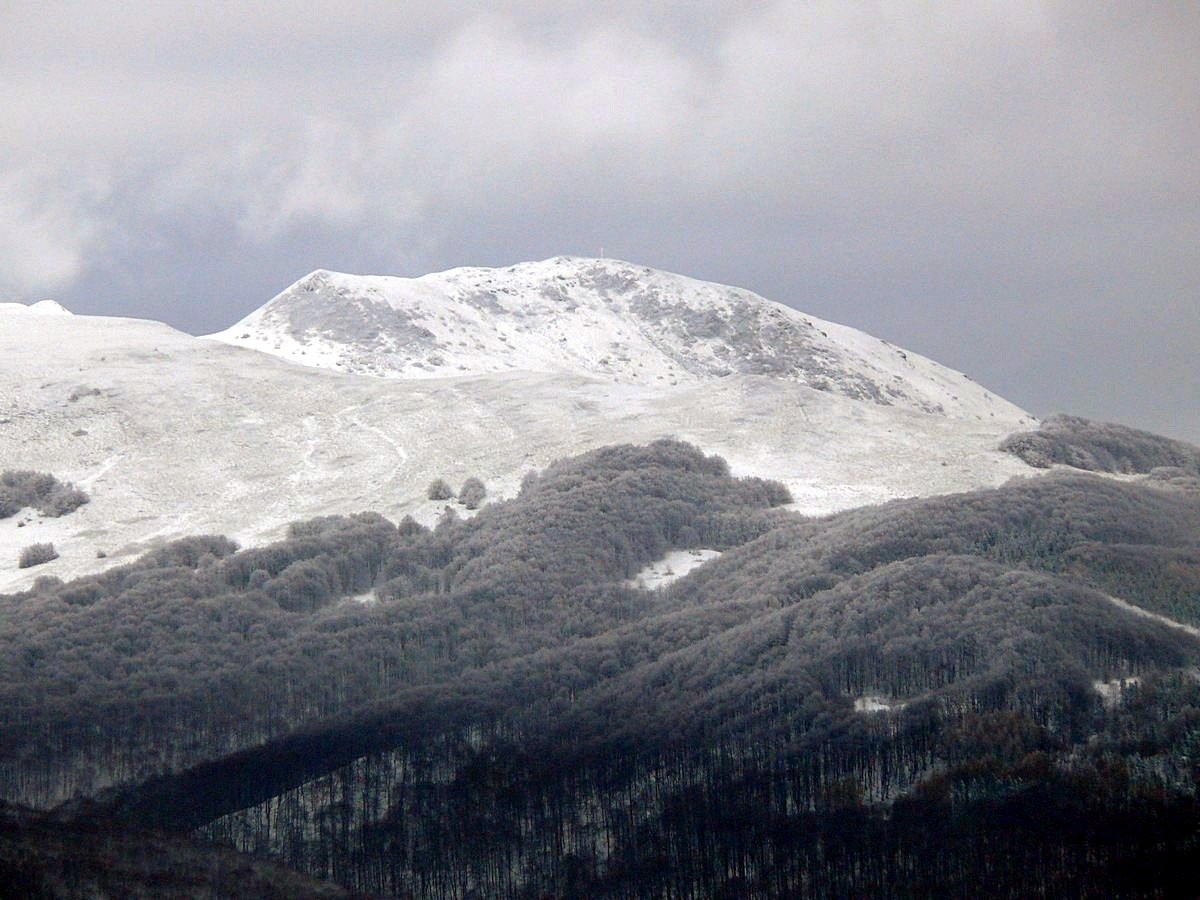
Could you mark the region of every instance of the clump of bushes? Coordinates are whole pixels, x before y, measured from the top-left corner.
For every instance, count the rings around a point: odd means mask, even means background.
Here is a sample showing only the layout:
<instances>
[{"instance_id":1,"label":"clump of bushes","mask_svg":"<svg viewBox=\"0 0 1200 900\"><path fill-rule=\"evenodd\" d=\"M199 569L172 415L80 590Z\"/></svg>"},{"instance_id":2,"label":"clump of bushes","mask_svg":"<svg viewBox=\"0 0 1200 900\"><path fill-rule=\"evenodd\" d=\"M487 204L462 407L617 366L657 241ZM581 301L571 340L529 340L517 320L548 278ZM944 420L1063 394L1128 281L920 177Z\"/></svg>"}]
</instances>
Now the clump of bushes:
<instances>
[{"instance_id":1,"label":"clump of bushes","mask_svg":"<svg viewBox=\"0 0 1200 900\"><path fill-rule=\"evenodd\" d=\"M470 477L464 483L459 492L459 500L466 508L472 510L476 509L481 505L487 494L486 488L482 481L475 477Z\"/></svg>"},{"instance_id":2,"label":"clump of bushes","mask_svg":"<svg viewBox=\"0 0 1200 900\"><path fill-rule=\"evenodd\" d=\"M24 569L43 564L55 559L59 556L52 543L38 543L27 546L21 550L18 562L18 568Z\"/></svg>"},{"instance_id":3,"label":"clump of bushes","mask_svg":"<svg viewBox=\"0 0 1200 900\"><path fill-rule=\"evenodd\" d=\"M72 484L60 482L51 474L27 470L7 470L0 474L0 518L7 518L17 514L22 508L33 507L46 517L57 517L68 514L89 501L88 494Z\"/></svg>"},{"instance_id":4,"label":"clump of bushes","mask_svg":"<svg viewBox=\"0 0 1200 900\"><path fill-rule=\"evenodd\" d=\"M441 478L436 478L429 486L427 490L427 496L429 500L439 501L451 499L454 495L453 491L447 481Z\"/></svg>"}]
</instances>

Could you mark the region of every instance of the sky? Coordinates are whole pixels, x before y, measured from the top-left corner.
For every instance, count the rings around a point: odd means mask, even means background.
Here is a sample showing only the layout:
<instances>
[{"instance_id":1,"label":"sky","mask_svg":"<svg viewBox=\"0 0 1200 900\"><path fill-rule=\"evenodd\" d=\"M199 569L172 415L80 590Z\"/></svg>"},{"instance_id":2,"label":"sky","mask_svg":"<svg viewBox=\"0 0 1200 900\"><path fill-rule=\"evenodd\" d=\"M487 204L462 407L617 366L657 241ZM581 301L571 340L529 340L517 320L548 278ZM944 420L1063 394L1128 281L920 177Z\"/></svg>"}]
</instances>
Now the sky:
<instances>
[{"instance_id":1,"label":"sky","mask_svg":"<svg viewBox=\"0 0 1200 900\"><path fill-rule=\"evenodd\" d=\"M56 299L77 313L152 317L194 334L222 330L313 269L412 276L462 265L500 265L563 254L612 257L744 287L817 316L857 327L958 369L1039 416L1062 410L1200 442L1200 12L1193 0L906 2L582 2L174 3L3 0L0 11L0 300Z\"/></svg>"}]
</instances>

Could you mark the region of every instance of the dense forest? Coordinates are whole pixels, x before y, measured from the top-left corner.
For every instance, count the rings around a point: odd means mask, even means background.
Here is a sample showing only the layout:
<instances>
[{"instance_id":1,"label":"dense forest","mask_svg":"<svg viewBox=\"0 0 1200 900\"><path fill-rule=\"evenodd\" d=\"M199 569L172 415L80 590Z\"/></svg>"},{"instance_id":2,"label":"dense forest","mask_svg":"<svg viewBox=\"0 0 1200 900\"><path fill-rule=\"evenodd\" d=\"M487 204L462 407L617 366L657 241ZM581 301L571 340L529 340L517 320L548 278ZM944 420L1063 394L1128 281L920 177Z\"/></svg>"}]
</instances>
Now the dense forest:
<instances>
[{"instance_id":1,"label":"dense forest","mask_svg":"<svg viewBox=\"0 0 1200 900\"><path fill-rule=\"evenodd\" d=\"M1097 422L1080 417L1060 414L1047 418L1036 431L1014 434L1003 442L1002 449L1019 457L1032 466L1046 468L1058 464L1089 471L1132 474L1149 474L1158 468L1160 477L1169 478L1181 475L1194 477L1200 475L1200 448L1187 443L1118 424Z\"/></svg>"},{"instance_id":2,"label":"dense forest","mask_svg":"<svg viewBox=\"0 0 1200 900\"><path fill-rule=\"evenodd\" d=\"M63 897L162 900L166 898L200 898L215 900L333 900L353 895L331 882L308 878L275 862L259 860L194 839L138 829L114 829L110 823L75 821L0 802L0 896L17 900L56 900Z\"/></svg>"},{"instance_id":3,"label":"dense forest","mask_svg":"<svg viewBox=\"0 0 1200 900\"><path fill-rule=\"evenodd\" d=\"M602 449L531 474L514 500L488 503L469 521L449 514L432 529L367 513L295 523L283 542L243 551L217 535L172 543L131 564L66 584L44 577L30 591L0 598L0 797L56 811L73 828L171 828L278 860L361 893L389 896L731 896L953 894L1162 896L1200 850L1200 631L1200 480L1183 464L1164 475L1156 454L1133 438L1136 479L1061 471L970 494L895 502L815 519L790 513L780 484L732 477L725 462L677 441ZM636 588L635 574L670 551L702 548L722 554L660 590Z\"/></svg>"}]
</instances>

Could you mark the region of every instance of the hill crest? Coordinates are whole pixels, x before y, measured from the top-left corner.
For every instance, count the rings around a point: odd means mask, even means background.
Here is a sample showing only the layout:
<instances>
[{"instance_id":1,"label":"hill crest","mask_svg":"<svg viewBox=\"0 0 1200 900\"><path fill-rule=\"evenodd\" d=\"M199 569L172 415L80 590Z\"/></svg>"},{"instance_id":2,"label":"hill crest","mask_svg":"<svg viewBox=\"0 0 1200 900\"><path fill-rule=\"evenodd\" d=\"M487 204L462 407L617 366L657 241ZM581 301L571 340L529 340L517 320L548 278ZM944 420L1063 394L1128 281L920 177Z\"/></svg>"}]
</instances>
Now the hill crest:
<instances>
[{"instance_id":1,"label":"hill crest","mask_svg":"<svg viewBox=\"0 0 1200 900\"><path fill-rule=\"evenodd\" d=\"M698 280L616 260L558 257L501 268L459 268L418 277L362 276L318 270L301 279L235 325L210 337L230 344L248 347L306 365L380 377L416 379L487 375L520 370L585 377L620 384L660 385L701 384L733 375L759 375L786 380L856 400L956 418L1020 421L1026 413L949 368L849 327L821 320L743 289Z\"/></svg>"}]
</instances>

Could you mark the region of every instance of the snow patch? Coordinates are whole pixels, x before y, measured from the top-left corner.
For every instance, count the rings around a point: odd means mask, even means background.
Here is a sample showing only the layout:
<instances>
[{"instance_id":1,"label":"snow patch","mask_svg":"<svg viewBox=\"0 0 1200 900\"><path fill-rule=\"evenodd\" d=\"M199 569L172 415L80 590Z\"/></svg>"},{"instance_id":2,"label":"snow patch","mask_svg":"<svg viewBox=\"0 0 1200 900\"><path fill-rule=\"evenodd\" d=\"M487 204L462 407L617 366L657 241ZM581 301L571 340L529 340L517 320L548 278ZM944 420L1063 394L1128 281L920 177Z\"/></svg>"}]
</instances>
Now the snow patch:
<instances>
[{"instance_id":1,"label":"snow patch","mask_svg":"<svg viewBox=\"0 0 1200 900\"><path fill-rule=\"evenodd\" d=\"M63 315L68 316L73 315L72 313L56 301L47 299L35 303L30 307L30 311L38 314L47 315Z\"/></svg>"},{"instance_id":2,"label":"snow patch","mask_svg":"<svg viewBox=\"0 0 1200 900\"><path fill-rule=\"evenodd\" d=\"M897 700L880 695L865 695L854 699L854 710L860 713L871 714L898 711L904 708L907 704L903 701Z\"/></svg>"},{"instance_id":3,"label":"snow patch","mask_svg":"<svg viewBox=\"0 0 1200 900\"><path fill-rule=\"evenodd\" d=\"M1140 676L1127 676L1106 681L1093 681L1093 688L1100 696L1104 706L1110 708L1119 705L1122 700L1122 695L1124 690L1138 685L1141 681Z\"/></svg>"},{"instance_id":4,"label":"snow patch","mask_svg":"<svg viewBox=\"0 0 1200 900\"><path fill-rule=\"evenodd\" d=\"M7 312L24 313L40 315L65 316L72 316L72 313L56 301L47 299L28 305L17 302L0 302L0 312Z\"/></svg>"},{"instance_id":5,"label":"snow patch","mask_svg":"<svg viewBox=\"0 0 1200 900\"><path fill-rule=\"evenodd\" d=\"M634 587L646 590L658 590L676 581L708 561L720 557L722 552L710 549L692 549L686 550L672 551L661 559L648 565L630 580L629 584Z\"/></svg>"}]
</instances>

